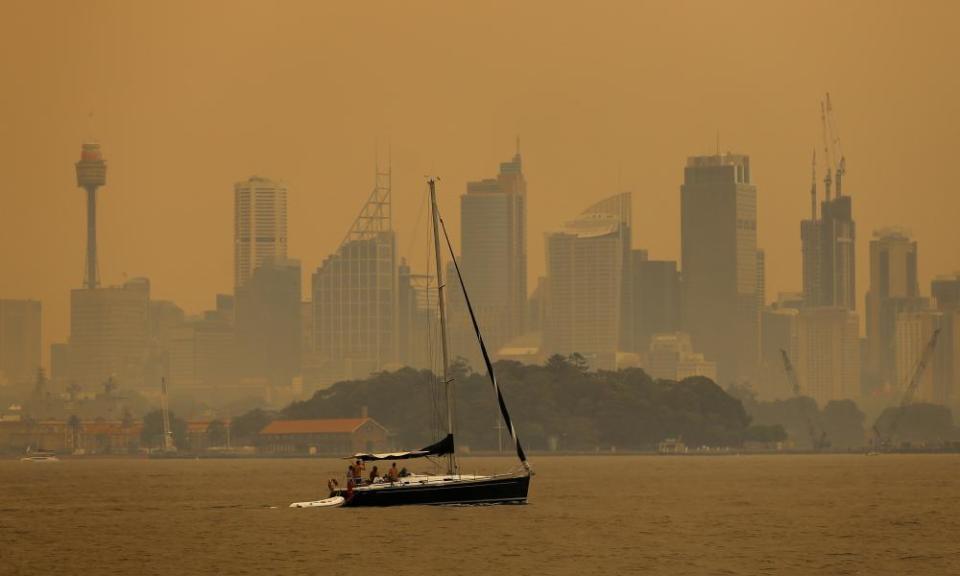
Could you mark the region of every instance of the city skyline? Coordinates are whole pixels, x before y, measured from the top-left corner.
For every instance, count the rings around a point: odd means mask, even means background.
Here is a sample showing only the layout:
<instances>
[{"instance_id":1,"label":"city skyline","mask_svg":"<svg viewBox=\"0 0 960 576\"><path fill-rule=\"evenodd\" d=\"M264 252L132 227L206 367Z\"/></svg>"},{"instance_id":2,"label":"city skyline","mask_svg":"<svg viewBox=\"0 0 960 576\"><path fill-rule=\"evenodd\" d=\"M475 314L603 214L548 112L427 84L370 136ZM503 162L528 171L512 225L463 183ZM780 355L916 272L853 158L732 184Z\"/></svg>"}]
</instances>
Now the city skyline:
<instances>
[{"instance_id":1,"label":"city skyline","mask_svg":"<svg viewBox=\"0 0 960 576\"><path fill-rule=\"evenodd\" d=\"M543 274L543 235L579 207L620 189L634 190L634 247L647 249L652 259L679 260L679 210L676 199L686 156L715 152L718 130L721 149L750 153L760 197L759 247L766 251L768 300L801 287L797 222L809 212L809 151L821 143L818 98L832 92L850 170L844 184L853 196L859 229L856 309L862 310L869 277L867 237L888 224L909 227L922 247L919 275L924 294L932 277L960 270L960 230L940 214L960 212L960 198L949 194L952 137L960 123L960 86L954 77L936 72L950 67L950 35L945 27L956 15L952 5L933 5L923 14L856 3L807 7L753 7L751 16L769 23L753 37L725 39L729 60L739 62L738 74L721 75L700 64L721 31L697 24L698 39L672 55L662 55L657 46L673 46L679 22L735 23L740 16L721 7L672 5L660 17L664 30L647 23L640 34L617 34L622 23L642 21L643 7L622 7L624 18L612 18L612 6L579 18L582 34L550 53L517 49L533 42L566 35L566 28L533 29L542 14L531 7L519 7L510 22L495 21L513 40L476 50L440 21L473 18L492 24L492 14L418 14L439 36L436 40L410 39L390 25L348 14L341 31L326 26L319 36L280 33L323 18L253 8L225 14L200 6L187 23L174 16L118 6L63 7L55 21L89 21L105 35L84 52L72 51L81 31L69 26L43 28L33 6L14 6L8 55L26 51L31 57L1 63L19 81L3 97L3 105L19 113L7 115L0 153L10 164L0 226L2 231L0 297L42 300L44 349L68 336L69 292L83 277L84 202L71 167L80 141L95 134L111 165L99 208L100 283L118 285L126 278L149 276L153 294L195 314L212 306L213 295L232 290L231 217L223 208L235 181L255 172L284 181L291 191L289 253L303 260L303 270L312 270L337 246L367 188L376 140L391 145L400 257L410 254L408 236L420 206L423 174L442 174L441 203L453 234L460 232L455 200L468 182L487 175L522 135L529 194L528 288ZM278 23L262 31L266 39L278 39L271 54L210 31L220 19L240 28L265 19ZM386 57L349 38L361 25L402 42ZM868 5L874 18L870 31L844 26ZM355 49L343 64L320 58L333 44ZM838 40L828 45L813 42L804 26ZM244 58L226 58L218 43L240 51ZM444 72L428 91L422 80L438 70ZM769 51L755 51L756 41L774 38ZM155 25L180 31L176 44ZM879 41L881 33L893 35L897 42ZM597 49L608 56L597 66ZM817 18L826 9L837 18ZM434 41L450 48L435 52ZM55 75L43 75L57 61Z\"/></svg>"}]
</instances>

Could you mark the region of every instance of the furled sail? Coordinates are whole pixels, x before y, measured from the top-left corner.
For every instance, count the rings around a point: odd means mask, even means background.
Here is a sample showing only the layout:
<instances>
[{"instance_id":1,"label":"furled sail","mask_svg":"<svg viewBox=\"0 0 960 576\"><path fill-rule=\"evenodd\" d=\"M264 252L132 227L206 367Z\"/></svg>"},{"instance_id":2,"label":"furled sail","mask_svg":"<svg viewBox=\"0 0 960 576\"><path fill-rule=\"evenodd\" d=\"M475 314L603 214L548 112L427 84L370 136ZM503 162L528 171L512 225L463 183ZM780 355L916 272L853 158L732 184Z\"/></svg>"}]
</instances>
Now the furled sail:
<instances>
[{"instance_id":1,"label":"furled sail","mask_svg":"<svg viewBox=\"0 0 960 576\"><path fill-rule=\"evenodd\" d=\"M446 455L454 452L454 442L453 435L448 434L445 438L437 442L419 450L387 453L358 453L343 459L355 459L365 461L396 460L400 460L430 456L435 455Z\"/></svg>"},{"instance_id":2,"label":"furled sail","mask_svg":"<svg viewBox=\"0 0 960 576\"><path fill-rule=\"evenodd\" d=\"M501 414L515 444L517 456L526 469L531 470L528 463L495 376L494 369L487 350L470 300L463 280L462 275L443 221L441 216L440 222L451 259L454 265L476 336L478 340L489 377L496 394Z\"/></svg>"}]
</instances>

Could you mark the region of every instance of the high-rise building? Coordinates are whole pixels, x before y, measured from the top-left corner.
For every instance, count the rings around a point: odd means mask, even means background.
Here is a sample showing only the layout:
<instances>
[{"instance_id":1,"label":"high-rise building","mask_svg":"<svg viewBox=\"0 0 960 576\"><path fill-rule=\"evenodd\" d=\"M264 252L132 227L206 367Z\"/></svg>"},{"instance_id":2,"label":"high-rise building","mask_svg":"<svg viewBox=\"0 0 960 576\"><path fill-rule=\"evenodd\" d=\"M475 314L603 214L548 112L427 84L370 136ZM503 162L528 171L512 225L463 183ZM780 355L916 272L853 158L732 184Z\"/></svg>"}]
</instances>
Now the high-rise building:
<instances>
[{"instance_id":1,"label":"high-rise building","mask_svg":"<svg viewBox=\"0 0 960 576\"><path fill-rule=\"evenodd\" d=\"M850 196L839 196L833 199L825 201L821 206L822 217L820 224L821 240L820 244L821 252L820 262L821 266L820 280L821 284L821 306L837 306L851 310L856 310L855 255L855 223L852 216L852 200Z\"/></svg>"},{"instance_id":2,"label":"high-rise building","mask_svg":"<svg viewBox=\"0 0 960 576\"><path fill-rule=\"evenodd\" d=\"M246 283L237 289L236 300L236 333L240 365L243 377L264 379L274 387L290 386L293 377L301 374L301 269L299 260L286 259L282 260L266 259L253 273Z\"/></svg>"},{"instance_id":3,"label":"high-rise building","mask_svg":"<svg viewBox=\"0 0 960 576\"><path fill-rule=\"evenodd\" d=\"M814 398L821 406L832 400L860 398L860 364L859 319L856 313L842 307L814 307L802 309L798 317L798 338L797 353L794 364L803 394Z\"/></svg>"},{"instance_id":4,"label":"high-rise building","mask_svg":"<svg viewBox=\"0 0 960 576\"><path fill-rule=\"evenodd\" d=\"M897 370L895 361L897 316L902 313L923 311L929 307L928 300L920 297L917 270L918 257L917 244L906 231L891 228L878 230L870 244L870 285L866 297L867 356L865 366L874 381L874 385L896 387L900 385L897 379Z\"/></svg>"},{"instance_id":5,"label":"high-rise building","mask_svg":"<svg viewBox=\"0 0 960 576\"><path fill-rule=\"evenodd\" d=\"M256 269L268 259L282 260L287 258L287 189L283 184L257 176L252 176L248 180L236 183L234 189L234 286L239 287L245 284Z\"/></svg>"},{"instance_id":6,"label":"high-rise building","mask_svg":"<svg viewBox=\"0 0 960 576\"><path fill-rule=\"evenodd\" d=\"M188 393L195 398L213 403L223 403L240 396L234 395L231 399L230 388L236 386L240 375L234 325L234 296L221 294L217 296L217 310L206 311L200 316L187 318L172 331L169 344L167 381L169 390Z\"/></svg>"},{"instance_id":7,"label":"high-rise building","mask_svg":"<svg viewBox=\"0 0 960 576\"><path fill-rule=\"evenodd\" d=\"M816 179L814 175L811 191L811 219L801 221L801 231L803 266L803 285L805 302L808 307L839 307L856 310L855 251L855 223L853 219L851 197L841 195L839 184L836 198L830 197L829 178L825 181L826 197L820 205L819 217L817 211Z\"/></svg>"},{"instance_id":8,"label":"high-rise building","mask_svg":"<svg viewBox=\"0 0 960 576\"><path fill-rule=\"evenodd\" d=\"M758 250L756 253L756 282L757 304L758 310L762 310L766 304L766 275L765 252L764 250Z\"/></svg>"},{"instance_id":9,"label":"high-rise building","mask_svg":"<svg viewBox=\"0 0 960 576\"><path fill-rule=\"evenodd\" d=\"M547 355L581 353L594 367L611 369L616 366L617 352L623 349L631 319L624 312L629 307L629 260L631 241L631 193L622 193L610 197L590 207L559 231L548 233L546 237L548 299L546 308L543 347Z\"/></svg>"},{"instance_id":10,"label":"high-rise building","mask_svg":"<svg viewBox=\"0 0 960 576\"><path fill-rule=\"evenodd\" d=\"M78 186L83 188L86 192L87 200L87 244L84 288L91 289L99 287L99 271L97 257L97 242L96 195L97 189L106 184L106 165L103 159L99 144L91 142L82 144L81 159L75 165Z\"/></svg>"},{"instance_id":11,"label":"high-rise building","mask_svg":"<svg viewBox=\"0 0 960 576\"><path fill-rule=\"evenodd\" d=\"M705 360L702 354L694 352L689 335L679 332L674 333L656 334L650 338L646 369L653 378L680 381L688 377L701 376L716 380L716 362Z\"/></svg>"},{"instance_id":12,"label":"high-rise building","mask_svg":"<svg viewBox=\"0 0 960 576\"><path fill-rule=\"evenodd\" d=\"M941 324L941 313L933 310L919 310L898 313L895 320L894 360L895 380L891 383L897 397L901 396L910 381L924 351L934 332ZM935 375L937 367L936 357L920 376L914 400L925 402L944 401L935 388Z\"/></svg>"},{"instance_id":13,"label":"high-rise building","mask_svg":"<svg viewBox=\"0 0 960 576\"><path fill-rule=\"evenodd\" d=\"M468 183L466 194L461 196L461 268L478 321L484 332L484 338L490 352L495 355L499 348L525 331L525 312L527 292L526 183L522 169L521 155L518 149L511 161L501 163L497 177ZM460 330L466 333L466 353L471 349L471 330ZM452 299L455 305L460 299Z\"/></svg>"},{"instance_id":14,"label":"high-rise building","mask_svg":"<svg viewBox=\"0 0 960 576\"><path fill-rule=\"evenodd\" d=\"M960 273L950 275L943 275L936 278L931 282L931 295L934 300L936 305L939 310L945 310L960 307Z\"/></svg>"},{"instance_id":15,"label":"high-rise building","mask_svg":"<svg viewBox=\"0 0 960 576\"><path fill-rule=\"evenodd\" d=\"M941 331L933 362L934 378L934 386L933 401L956 407L960 396L960 273L937 277L931 283L931 295L940 314L940 325Z\"/></svg>"},{"instance_id":16,"label":"high-rise building","mask_svg":"<svg viewBox=\"0 0 960 576\"><path fill-rule=\"evenodd\" d=\"M759 354L759 322L757 274L757 190L751 179L750 161L747 155L729 154L693 157L688 159L684 172L684 183L681 188L681 236L683 292L683 322L693 341L693 347L717 363L719 379L724 382L747 378L755 368Z\"/></svg>"},{"instance_id":17,"label":"high-rise building","mask_svg":"<svg viewBox=\"0 0 960 576\"><path fill-rule=\"evenodd\" d=\"M107 378L113 377L121 386L140 387L144 385L144 371L149 348L150 320L150 282L144 278L134 278L119 286L77 289L71 290L71 313L69 346L70 380L89 389L100 386Z\"/></svg>"},{"instance_id":18,"label":"high-rise building","mask_svg":"<svg viewBox=\"0 0 960 576\"><path fill-rule=\"evenodd\" d=\"M759 397L766 400L791 397L793 393L789 378L786 373L781 351L785 351L793 363L797 360L799 348L799 309L788 307L782 300L770 306L765 307L761 313L761 359L757 390Z\"/></svg>"},{"instance_id":19,"label":"high-rise building","mask_svg":"<svg viewBox=\"0 0 960 576\"><path fill-rule=\"evenodd\" d=\"M0 299L0 381L9 384L20 384L33 381L41 364L41 302L33 300Z\"/></svg>"},{"instance_id":20,"label":"high-rise building","mask_svg":"<svg viewBox=\"0 0 960 576\"><path fill-rule=\"evenodd\" d=\"M676 261L665 261L649 260L645 250L631 250L631 281L632 347L637 352L649 350L651 336L655 334L674 333L680 329L680 279Z\"/></svg>"},{"instance_id":21,"label":"high-rise building","mask_svg":"<svg viewBox=\"0 0 960 576\"><path fill-rule=\"evenodd\" d=\"M363 378L397 363L397 331L398 313L396 235L392 228L390 172L377 173L374 189L336 252L325 259L312 276L312 294L314 318L314 343L318 359L323 366L321 384L328 384L342 379Z\"/></svg>"},{"instance_id":22,"label":"high-rise building","mask_svg":"<svg viewBox=\"0 0 960 576\"><path fill-rule=\"evenodd\" d=\"M438 296L435 276L431 275L413 273L405 260L400 263L398 274L398 355L401 363L414 368L439 370L439 323ZM455 281L448 284L454 289Z\"/></svg>"}]
</instances>

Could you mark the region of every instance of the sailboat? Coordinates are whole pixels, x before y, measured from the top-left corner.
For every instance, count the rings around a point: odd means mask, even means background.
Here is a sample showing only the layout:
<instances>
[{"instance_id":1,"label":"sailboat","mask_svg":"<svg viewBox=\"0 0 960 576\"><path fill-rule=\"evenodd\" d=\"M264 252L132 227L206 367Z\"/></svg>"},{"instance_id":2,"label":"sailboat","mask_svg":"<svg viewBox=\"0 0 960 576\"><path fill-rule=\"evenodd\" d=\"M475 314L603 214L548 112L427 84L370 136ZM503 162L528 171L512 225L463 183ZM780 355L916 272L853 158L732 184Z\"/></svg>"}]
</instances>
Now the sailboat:
<instances>
[{"instance_id":1,"label":"sailboat","mask_svg":"<svg viewBox=\"0 0 960 576\"><path fill-rule=\"evenodd\" d=\"M436 263L444 392L446 403L446 436L438 441L419 450L389 453L361 453L350 455L347 459L365 461L390 461L439 456L446 457L446 471L441 474L415 474L375 483L345 486L331 485L330 497L318 501L293 503L289 507L331 507L390 506L416 504L435 505L526 504L532 470L522 447L502 394L451 244L438 208L436 190L436 179L428 179L433 226L433 240ZM504 423L512 438L521 466L514 471L491 475L469 475L461 473L457 462L454 438L453 397L452 379L449 374L449 363L444 286L440 236L441 230L460 283L465 301L491 384L495 392Z\"/></svg>"}]
</instances>

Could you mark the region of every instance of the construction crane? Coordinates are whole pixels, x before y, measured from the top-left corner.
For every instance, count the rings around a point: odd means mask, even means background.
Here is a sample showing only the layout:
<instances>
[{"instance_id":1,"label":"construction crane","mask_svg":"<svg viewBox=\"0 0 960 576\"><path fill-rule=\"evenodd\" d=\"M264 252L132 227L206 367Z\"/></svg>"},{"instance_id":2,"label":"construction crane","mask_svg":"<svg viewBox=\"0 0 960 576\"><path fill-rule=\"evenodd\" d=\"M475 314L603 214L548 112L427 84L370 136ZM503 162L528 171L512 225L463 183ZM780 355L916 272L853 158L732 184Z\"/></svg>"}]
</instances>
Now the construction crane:
<instances>
[{"instance_id":1,"label":"construction crane","mask_svg":"<svg viewBox=\"0 0 960 576\"><path fill-rule=\"evenodd\" d=\"M941 329L937 328L924 348L901 398L898 409L894 413L892 421L888 428L888 432L885 439L881 436L876 424L873 429L881 447L889 446L895 434L900 421L908 406L912 403L922 377L935 351Z\"/></svg>"},{"instance_id":2,"label":"construction crane","mask_svg":"<svg viewBox=\"0 0 960 576\"><path fill-rule=\"evenodd\" d=\"M809 413L803 410L803 415L812 446L815 451L819 451L829 446L825 431L821 431L821 435L817 436L814 425ZM799 381L788 354L785 349L780 349L785 372L791 385L794 396L798 398L802 397Z\"/></svg>"},{"instance_id":3,"label":"construction crane","mask_svg":"<svg viewBox=\"0 0 960 576\"><path fill-rule=\"evenodd\" d=\"M836 198L842 197L842 180L846 172L845 163L845 156L843 155L837 123L834 116L832 104L829 92L827 92L825 100L825 118L829 135L832 150L835 150L837 156L839 156L839 162L834 165L836 190ZM836 158L832 156L831 161L836 163Z\"/></svg>"},{"instance_id":4,"label":"construction crane","mask_svg":"<svg viewBox=\"0 0 960 576\"><path fill-rule=\"evenodd\" d=\"M826 169L824 179L824 198L828 203L831 199L831 192L832 176L834 164L827 118L826 103L822 99L820 103L821 113L822 134L824 149L824 160L826 165Z\"/></svg>"},{"instance_id":5,"label":"construction crane","mask_svg":"<svg viewBox=\"0 0 960 576\"><path fill-rule=\"evenodd\" d=\"M176 448L174 444L173 437L169 415L169 411L166 382L165 378L161 378L161 405L162 415L163 437L162 449L164 453L175 452Z\"/></svg>"}]
</instances>

